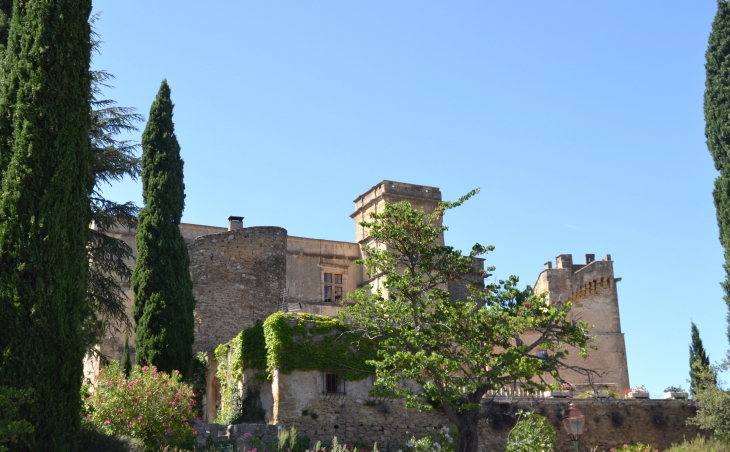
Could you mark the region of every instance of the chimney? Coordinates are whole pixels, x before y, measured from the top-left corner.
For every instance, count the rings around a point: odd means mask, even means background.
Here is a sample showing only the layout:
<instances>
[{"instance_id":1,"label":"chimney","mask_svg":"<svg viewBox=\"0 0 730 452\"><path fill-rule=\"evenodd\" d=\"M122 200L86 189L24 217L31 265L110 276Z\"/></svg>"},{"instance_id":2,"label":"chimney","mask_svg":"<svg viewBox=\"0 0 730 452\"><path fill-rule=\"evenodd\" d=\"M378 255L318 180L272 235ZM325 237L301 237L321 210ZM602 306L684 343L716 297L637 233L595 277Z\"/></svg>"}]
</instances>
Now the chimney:
<instances>
[{"instance_id":1,"label":"chimney","mask_svg":"<svg viewBox=\"0 0 730 452\"><path fill-rule=\"evenodd\" d=\"M228 219L228 231L236 230L239 229L243 229L243 221L244 217L236 216L229 216Z\"/></svg>"}]
</instances>

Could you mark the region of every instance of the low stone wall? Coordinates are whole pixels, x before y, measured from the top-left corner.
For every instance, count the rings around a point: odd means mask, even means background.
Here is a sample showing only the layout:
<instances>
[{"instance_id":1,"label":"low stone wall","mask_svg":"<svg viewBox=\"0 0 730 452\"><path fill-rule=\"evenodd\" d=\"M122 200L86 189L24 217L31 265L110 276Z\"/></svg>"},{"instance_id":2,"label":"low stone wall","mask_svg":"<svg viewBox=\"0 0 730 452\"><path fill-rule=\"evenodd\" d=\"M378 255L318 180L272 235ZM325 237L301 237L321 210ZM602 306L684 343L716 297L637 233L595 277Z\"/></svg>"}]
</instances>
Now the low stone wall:
<instances>
[{"instance_id":1,"label":"low stone wall","mask_svg":"<svg viewBox=\"0 0 730 452\"><path fill-rule=\"evenodd\" d=\"M236 445L236 450L241 449L245 446L244 434L249 433L253 437L260 439L267 444L278 441L278 426L274 425L264 424L248 423L229 425L198 423L196 426L198 432L197 441L198 445L204 445L211 435L214 442L234 440Z\"/></svg>"},{"instance_id":2,"label":"low stone wall","mask_svg":"<svg viewBox=\"0 0 730 452\"><path fill-rule=\"evenodd\" d=\"M573 446L565 434L560 420L570 400L586 415L586 430L580 441L582 451L598 446L599 452L626 444L642 442L660 450L666 449L673 443L682 442L684 438L691 439L700 433L696 427L686 426L686 419L695 415L695 406L688 402L653 400L645 401L621 400L565 399L525 399L510 404L507 400L497 400L483 405L483 418L479 424L480 451L504 451L507 436L516 421L518 410L531 410L546 416L555 427L558 434L558 450L572 450ZM301 435L307 435L314 441L329 442L335 435L342 442L360 441L370 443L377 442L381 452L399 450L410 436L423 437L431 430L451 424L442 412L436 411L425 413L405 409L402 401L367 401L344 396L340 398L319 398L311 400L299 413L290 413L279 418L280 426L285 429L295 426Z\"/></svg>"}]
</instances>

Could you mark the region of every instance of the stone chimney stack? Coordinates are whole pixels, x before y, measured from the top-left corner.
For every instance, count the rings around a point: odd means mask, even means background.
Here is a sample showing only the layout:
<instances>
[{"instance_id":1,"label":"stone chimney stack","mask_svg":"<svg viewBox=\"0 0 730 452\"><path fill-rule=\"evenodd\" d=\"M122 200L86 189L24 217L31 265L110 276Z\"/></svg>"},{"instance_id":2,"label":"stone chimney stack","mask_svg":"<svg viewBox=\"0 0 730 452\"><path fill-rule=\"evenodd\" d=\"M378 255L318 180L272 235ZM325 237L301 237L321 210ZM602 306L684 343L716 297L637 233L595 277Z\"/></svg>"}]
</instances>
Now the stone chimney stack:
<instances>
[{"instance_id":1,"label":"stone chimney stack","mask_svg":"<svg viewBox=\"0 0 730 452\"><path fill-rule=\"evenodd\" d=\"M244 217L236 216L229 216L228 219L228 231L236 230L239 229L243 229L243 221Z\"/></svg>"}]
</instances>

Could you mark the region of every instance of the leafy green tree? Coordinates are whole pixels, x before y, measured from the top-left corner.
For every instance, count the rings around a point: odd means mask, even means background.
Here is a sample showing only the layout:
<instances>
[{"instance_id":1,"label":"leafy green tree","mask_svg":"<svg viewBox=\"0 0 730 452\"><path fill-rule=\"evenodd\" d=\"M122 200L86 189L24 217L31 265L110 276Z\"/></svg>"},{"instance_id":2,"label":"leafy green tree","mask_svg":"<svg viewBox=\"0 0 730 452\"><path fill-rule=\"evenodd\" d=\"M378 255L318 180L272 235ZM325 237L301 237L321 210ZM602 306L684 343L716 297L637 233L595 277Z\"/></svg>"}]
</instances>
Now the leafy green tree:
<instances>
[{"instance_id":1,"label":"leafy green tree","mask_svg":"<svg viewBox=\"0 0 730 452\"><path fill-rule=\"evenodd\" d=\"M547 304L545 296L528 295L517 289L517 277L484 286L483 279L486 274L474 260L494 248L475 244L469 254L438 244L438 237L448 228L438 225L446 211L460 205L479 190L474 190L454 203L442 202L430 215L406 202L386 205L382 213L373 213L370 220L361 223L379 245L374 247L363 246L364 260L368 275L379 278L383 289L362 288L350 297L356 303L340 313L353 330L379 342L378 358L370 363L378 370L374 391L380 395L405 398L408 406L429 410L434 404L442 407L447 417L458 429L457 452L476 452L478 442L477 424L482 397L489 392L519 382L528 390L542 390L546 383L543 377L547 374L559 380L559 370L565 368L566 346L577 347L580 354L585 357L590 327L583 322L569 320L570 303L560 306ZM449 281L473 281L468 285L470 294L467 300L451 300L446 287ZM551 350L549 357L537 357L538 348Z\"/></svg>"},{"instance_id":2,"label":"leafy green tree","mask_svg":"<svg viewBox=\"0 0 730 452\"><path fill-rule=\"evenodd\" d=\"M695 396L703 384L699 374L703 369L710 369L710 365L709 356L707 355L700 337L699 331L695 324L691 321L691 343L689 349L690 356L689 360L690 368L690 393Z\"/></svg>"},{"instance_id":3,"label":"leafy green tree","mask_svg":"<svg viewBox=\"0 0 730 452\"><path fill-rule=\"evenodd\" d=\"M89 135L93 157L92 173L95 184L89 198L92 214L89 249L91 260L89 267L87 291L88 307L84 323L84 331L87 354L96 353L95 347L101 340L104 334L112 330L119 331L133 327L125 309L126 296L119 281L130 281L132 271L127 262L133 259L132 249L122 240L107 234L117 227L133 229L137 226L138 207L132 202L118 203L103 197L102 188L126 177L136 180L141 175L140 158L135 156L140 144L129 140L120 140L116 138L119 134L137 131L136 123L144 119L134 108L117 106L114 100L102 98L102 89L110 87L108 83L114 76L105 71L92 71L91 124ZM98 49L99 40L93 43Z\"/></svg>"},{"instance_id":4,"label":"leafy green tree","mask_svg":"<svg viewBox=\"0 0 730 452\"><path fill-rule=\"evenodd\" d=\"M555 430L546 417L532 412L520 413L518 421L508 436L505 452L532 452L536 451L547 452L551 452L555 451L556 434Z\"/></svg>"},{"instance_id":5,"label":"leafy green tree","mask_svg":"<svg viewBox=\"0 0 730 452\"><path fill-rule=\"evenodd\" d=\"M725 302L728 307L728 340L730 340L730 118L730 5L724 0L717 0L718 9L712 25L706 57L706 86L704 98L705 130L708 148L713 158L715 167L720 173L716 180L713 195L720 235L720 241L725 251L724 255L725 259L724 267L726 275L725 280L722 284Z\"/></svg>"},{"instance_id":6,"label":"leafy green tree","mask_svg":"<svg viewBox=\"0 0 730 452\"><path fill-rule=\"evenodd\" d=\"M28 421L35 430L28 444L14 450L75 451L79 423L81 378L84 347L81 326L87 304L86 289L90 213L88 197L94 181L90 178L92 163L89 140L90 110L90 86L89 65L91 48L89 18L92 0L27 0L14 5L0 77L0 171L2 175L0 194L0 317L4 326L0 338L0 385L22 390L33 388L33 399L19 408L19 417Z\"/></svg>"},{"instance_id":7,"label":"leafy green tree","mask_svg":"<svg viewBox=\"0 0 730 452\"><path fill-rule=\"evenodd\" d=\"M189 258L187 248L179 229L179 225L184 207L183 163L173 124L173 106L167 81L163 80L159 91L150 111L149 119L142 138L142 174L144 206L140 214L136 239L138 255L131 282L135 295L133 314L135 326L136 363L142 365L155 365L159 369L169 373L177 369L186 377L190 372L193 356L194 327L193 312L195 305L189 271Z\"/></svg>"},{"instance_id":8,"label":"leafy green tree","mask_svg":"<svg viewBox=\"0 0 730 452\"><path fill-rule=\"evenodd\" d=\"M714 437L726 444L730 444L730 394L718 386L716 381L716 377L718 370L727 370L728 365L727 361L718 367L712 366L705 368L697 367L695 376L699 382L695 390L694 400L697 405L697 411L696 416L687 420L688 425L695 425L704 430L712 432Z\"/></svg>"}]
</instances>

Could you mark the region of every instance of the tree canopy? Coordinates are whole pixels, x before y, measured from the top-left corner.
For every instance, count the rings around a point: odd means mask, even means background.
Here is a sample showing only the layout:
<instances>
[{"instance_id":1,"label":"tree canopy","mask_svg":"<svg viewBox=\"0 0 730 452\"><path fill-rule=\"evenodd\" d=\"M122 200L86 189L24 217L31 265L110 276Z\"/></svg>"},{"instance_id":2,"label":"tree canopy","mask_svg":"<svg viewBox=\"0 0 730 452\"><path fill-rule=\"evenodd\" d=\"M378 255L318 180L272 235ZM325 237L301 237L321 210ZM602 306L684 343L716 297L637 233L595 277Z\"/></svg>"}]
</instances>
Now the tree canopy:
<instances>
[{"instance_id":1,"label":"tree canopy","mask_svg":"<svg viewBox=\"0 0 730 452\"><path fill-rule=\"evenodd\" d=\"M481 401L485 394L519 382L529 391L544 390L548 376L559 380L559 370L569 367L563 361L572 345L584 356L589 339L589 324L568 319L571 303L558 306L549 304L543 295L534 295L530 289L519 291L517 277L484 285L483 278L488 276L476 260L494 248L477 244L465 255L451 247L438 244L438 236L448 228L440 225L440 220L448 210L459 206L479 191L475 190L455 202L441 202L431 214L415 209L407 201L387 205L381 213L371 213L370 221L361 222L378 244L372 247L363 246L367 275L380 281L378 290L371 286L358 290L351 298L355 303L340 313L353 329L378 342L378 357L370 363L376 367L375 391L380 395L405 398L407 405L426 410L438 405L458 428L457 452L475 452L478 444L477 423ZM446 286L458 280L468 284L470 296L463 300L452 300ZM538 349L551 350L548 356L537 356Z\"/></svg>"}]
</instances>

